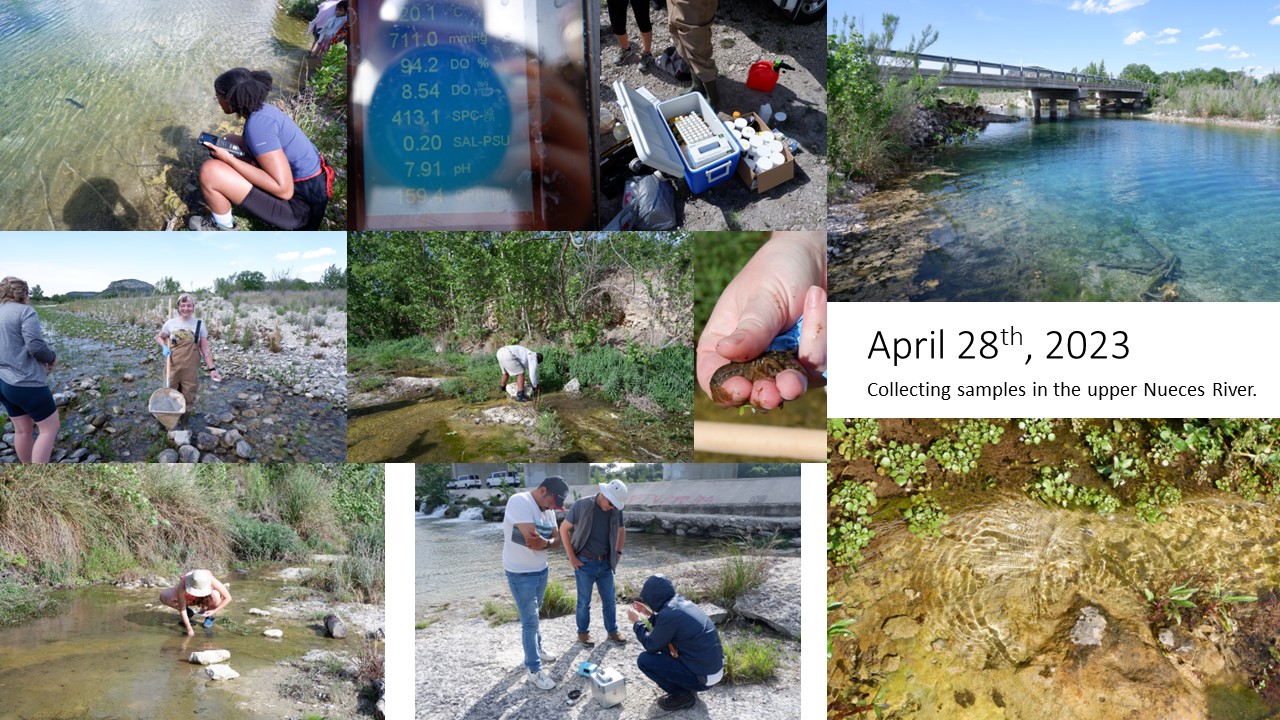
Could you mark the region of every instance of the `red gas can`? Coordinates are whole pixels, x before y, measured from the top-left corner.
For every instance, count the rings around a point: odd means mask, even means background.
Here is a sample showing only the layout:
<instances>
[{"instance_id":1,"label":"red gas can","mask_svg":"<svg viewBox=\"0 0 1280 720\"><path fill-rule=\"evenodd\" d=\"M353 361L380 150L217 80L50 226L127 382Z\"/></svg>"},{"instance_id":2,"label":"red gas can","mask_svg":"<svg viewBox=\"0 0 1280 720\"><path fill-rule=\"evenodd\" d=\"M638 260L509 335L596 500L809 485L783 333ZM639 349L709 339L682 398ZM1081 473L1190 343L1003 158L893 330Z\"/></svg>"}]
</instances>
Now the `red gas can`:
<instances>
[{"instance_id":1,"label":"red gas can","mask_svg":"<svg viewBox=\"0 0 1280 720\"><path fill-rule=\"evenodd\" d=\"M746 84L750 88L764 92L769 92L773 90L780 76L780 71L774 67L782 64L763 60L759 60L750 67Z\"/></svg>"}]
</instances>

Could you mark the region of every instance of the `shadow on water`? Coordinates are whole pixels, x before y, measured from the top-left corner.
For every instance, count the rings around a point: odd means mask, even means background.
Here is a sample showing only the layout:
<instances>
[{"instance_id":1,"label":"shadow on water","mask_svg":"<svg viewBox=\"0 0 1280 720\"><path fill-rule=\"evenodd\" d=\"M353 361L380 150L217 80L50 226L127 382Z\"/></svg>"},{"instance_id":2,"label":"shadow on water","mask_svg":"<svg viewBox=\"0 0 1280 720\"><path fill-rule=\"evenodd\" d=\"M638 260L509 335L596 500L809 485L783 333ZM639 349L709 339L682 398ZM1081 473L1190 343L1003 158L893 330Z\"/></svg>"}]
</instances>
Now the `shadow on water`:
<instances>
[{"instance_id":1,"label":"shadow on water","mask_svg":"<svg viewBox=\"0 0 1280 720\"><path fill-rule=\"evenodd\" d=\"M133 230L139 227L140 217L136 209L121 193L118 184L110 178L91 178L80 183L63 207L63 220L69 230Z\"/></svg>"}]
</instances>

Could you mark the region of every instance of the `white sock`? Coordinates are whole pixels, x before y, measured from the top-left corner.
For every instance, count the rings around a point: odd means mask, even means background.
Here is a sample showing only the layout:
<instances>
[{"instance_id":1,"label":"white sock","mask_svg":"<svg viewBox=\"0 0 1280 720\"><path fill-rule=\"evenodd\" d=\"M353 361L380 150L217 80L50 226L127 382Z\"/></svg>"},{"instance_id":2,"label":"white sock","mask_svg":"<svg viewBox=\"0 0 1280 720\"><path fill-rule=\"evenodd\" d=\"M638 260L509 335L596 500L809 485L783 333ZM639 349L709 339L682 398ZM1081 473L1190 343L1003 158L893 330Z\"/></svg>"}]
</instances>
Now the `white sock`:
<instances>
[{"instance_id":1,"label":"white sock","mask_svg":"<svg viewBox=\"0 0 1280 720\"><path fill-rule=\"evenodd\" d=\"M232 227L234 223L232 212L221 214L211 211L211 215L215 222L224 227Z\"/></svg>"}]
</instances>

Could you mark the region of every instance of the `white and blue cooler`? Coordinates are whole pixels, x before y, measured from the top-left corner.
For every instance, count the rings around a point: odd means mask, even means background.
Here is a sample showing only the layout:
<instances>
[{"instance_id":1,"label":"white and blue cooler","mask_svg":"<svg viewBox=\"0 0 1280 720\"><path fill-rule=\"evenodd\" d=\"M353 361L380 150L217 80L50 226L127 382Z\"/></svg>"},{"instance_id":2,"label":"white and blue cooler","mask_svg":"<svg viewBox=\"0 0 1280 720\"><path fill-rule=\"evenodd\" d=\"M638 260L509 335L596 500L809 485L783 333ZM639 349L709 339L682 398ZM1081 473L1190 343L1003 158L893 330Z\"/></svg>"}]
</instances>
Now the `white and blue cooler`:
<instances>
[{"instance_id":1,"label":"white and blue cooler","mask_svg":"<svg viewBox=\"0 0 1280 720\"><path fill-rule=\"evenodd\" d=\"M734 174L743 149L700 93L692 92L661 102L643 87L637 91L618 79L613 86L640 161L673 177L683 176L693 194L699 194L719 184ZM709 132L704 138L690 142L683 151L668 122L691 113L700 118Z\"/></svg>"}]
</instances>

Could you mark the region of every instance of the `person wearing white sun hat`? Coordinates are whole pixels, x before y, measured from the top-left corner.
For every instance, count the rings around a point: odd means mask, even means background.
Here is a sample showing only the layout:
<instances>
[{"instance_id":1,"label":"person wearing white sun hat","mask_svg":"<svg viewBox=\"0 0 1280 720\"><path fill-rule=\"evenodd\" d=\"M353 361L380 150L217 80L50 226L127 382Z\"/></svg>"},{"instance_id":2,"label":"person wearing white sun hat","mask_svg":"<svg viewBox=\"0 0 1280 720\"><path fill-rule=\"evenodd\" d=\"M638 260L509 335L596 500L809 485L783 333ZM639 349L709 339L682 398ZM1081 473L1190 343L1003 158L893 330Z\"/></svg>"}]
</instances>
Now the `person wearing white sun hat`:
<instances>
[{"instance_id":1,"label":"person wearing white sun hat","mask_svg":"<svg viewBox=\"0 0 1280 720\"><path fill-rule=\"evenodd\" d=\"M160 596L160 602L179 611L181 621L188 636L195 635L191 625L191 618L197 614L203 614L205 621L205 628L211 626L213 617L231 602L232 598L227 586L213 576L209 570L196 569L180 577L176 585L163 591ZM197 608L198 612L192 609Z\"/></svg>"},{"instance_id":2,"label":"person wearing white sun hat","mask_svg":"<svg viewBox=\"0 0 1280 720\"><path fill-rule=\"evenodd\" d=\"M599 491L595 496L578 499L568 510L560 527L561 538L571 565L574 569L577 589L576 617L579 643L587 647L595 646L589 632L591 594L593 586L597 588L600 596L605 629L609 639L617 644L626 644L626 639L617 630L614 572L622 555L625 536L622 511L628 500L629 492L623 480L615 479L598 485Z\"/></svg>"}]
</instances>

